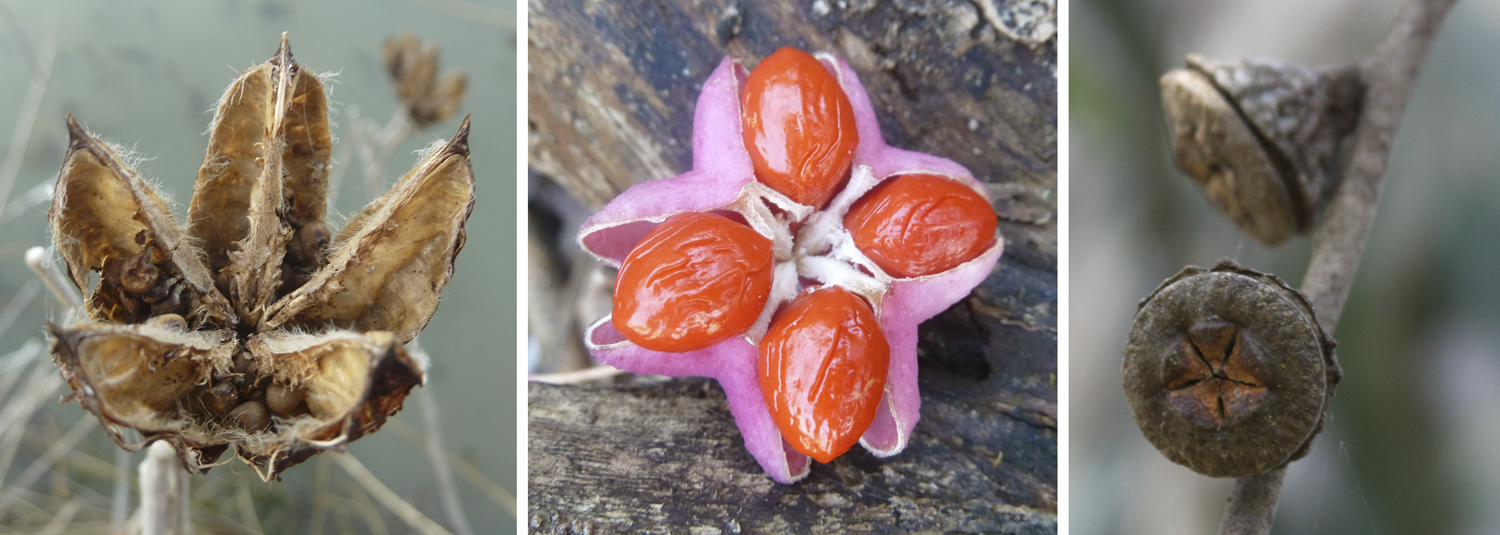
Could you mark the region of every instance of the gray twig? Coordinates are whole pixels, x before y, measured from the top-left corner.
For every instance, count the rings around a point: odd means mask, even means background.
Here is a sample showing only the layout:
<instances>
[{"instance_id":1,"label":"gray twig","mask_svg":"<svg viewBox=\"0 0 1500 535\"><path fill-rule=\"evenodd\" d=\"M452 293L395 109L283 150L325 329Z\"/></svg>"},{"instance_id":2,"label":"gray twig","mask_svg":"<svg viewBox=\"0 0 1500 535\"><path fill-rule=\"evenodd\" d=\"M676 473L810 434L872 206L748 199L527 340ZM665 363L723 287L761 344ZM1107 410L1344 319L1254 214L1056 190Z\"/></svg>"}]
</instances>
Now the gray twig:
<instances>
[{"instance_id":1,"label":"gray twig","mask_svg":"<svg viewBox=\"0 0 1500 535\"><path fill-rule=\"evenodd\" d=\"M1367 87L1349 158L1343 169L1340 184L1314 232L1312 258L1301 288L1316 310L1320 325L1325 332L1334 332L1354 278L1376 207L1393 140L1416 80L1422 61L1446 14L1456 0L1409 0L1403 5L1391 30L1373 54L1356 65ZM1220 528L1220 535L1269 533L1285 469L1238 479Z\"/></svg>"}]
</instances>

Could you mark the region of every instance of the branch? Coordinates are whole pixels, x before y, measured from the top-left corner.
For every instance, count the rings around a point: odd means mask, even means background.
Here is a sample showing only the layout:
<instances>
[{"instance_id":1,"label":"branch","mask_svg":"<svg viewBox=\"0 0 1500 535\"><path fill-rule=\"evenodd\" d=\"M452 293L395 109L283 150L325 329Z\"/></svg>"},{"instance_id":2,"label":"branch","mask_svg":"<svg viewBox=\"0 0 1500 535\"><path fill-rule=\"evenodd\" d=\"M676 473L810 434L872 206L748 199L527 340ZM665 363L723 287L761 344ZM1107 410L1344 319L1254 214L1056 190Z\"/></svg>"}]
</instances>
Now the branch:
<instances>
[{"instance_id":1,"label":"branch","mask_svg":"<svg viewBox=\"0 0 1500 535\"><path fill-rule=\"evenodd\" d=\"M1393 140L1427 50L1453 0L1410 0L1404 5L1392 30L1371 56L1357 66L1367 85L1364 107L1354 137L1354 144L1339 187L1314 235L1312 259L1302 287L1317 311L1324 331L1334 332L1359 261L1374 211Z\"/></svg>"},{"instance_id":2,"label":"branch","mask_svg":"<svg viewBox=\"0 0 1500 535\"><path fill-rule=\"evenodd\" d=\"M1312 258L1301 288L1317 312L1319 323L1325 332L1334 332L1350 289L1373 217L1395 134L1415 83L1421 63L1443 19L1455 0L1410 0L1401 8L1394 26L1372 55L1356 66L1367 86L1358 126L1353 135L1353 144L1337 190L1314 233ZM1220 528L1220 534L1263 534L1269 532L1285 470L1238 479Z\"/></svg>"}]
</instances>

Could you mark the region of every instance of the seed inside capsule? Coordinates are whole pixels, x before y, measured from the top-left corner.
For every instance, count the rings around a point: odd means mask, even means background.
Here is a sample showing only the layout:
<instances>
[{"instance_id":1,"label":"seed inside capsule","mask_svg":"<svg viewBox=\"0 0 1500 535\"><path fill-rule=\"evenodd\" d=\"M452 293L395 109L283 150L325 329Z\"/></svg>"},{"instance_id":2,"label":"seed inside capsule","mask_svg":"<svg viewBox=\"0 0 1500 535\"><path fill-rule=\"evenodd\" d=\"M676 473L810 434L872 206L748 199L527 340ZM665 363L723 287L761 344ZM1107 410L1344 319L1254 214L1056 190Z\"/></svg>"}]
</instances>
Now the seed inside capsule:
<instances>
[{"instance_id":1,"label":"seed inside capsule","mask_svg":"<svg viewBox=\"0 0 1500 535\"><path fill-rule=\"evenodd\" d=\"M187 331L187 325L186 320L180 315L172 313L168 313L153 317L147 321L148 324L168 329L179 331Z\"/></svg>"},{"instance_id":2,"label":"seed inside capsule","mask_svg":"<svg viewBox=\"0 0 1500 535\"><path fill-rule=\"evenodd\" d=\"M270 410L279 416L288 416L296 413L306 396L306 390L273 382L266 390L266 397L265 401Z\"/></svg>"},{"instance_id":3,"label":"seed inside capsule","mask_svg":"<svg viewBox=\"0 0 1500 535\"><path fill-rule=\"evenodd\" d=\"M292 241L288 246L288 254L291 259L299 263L310 264L315 264L322 255L332 237L326 225L319 222L312 222L298 229L295 233Z\"/></svg>"},{"instance_id":4,"label":"seed inside capsule","mask_svg":"<svg viewBox=\"0 0 1500 535\"><path fill-rule=\"evenodd\" d=\"M230 382L222 382L208 389L200 398L208 412L215 417L220 417L234 408L239 402L238 390Z\"/></svg>"},{"instance_id":5,"label":"seed inside capsule","mask_svg":"<svg viewBox=\"0 0 1500 535\"><path fill-rule=\"evenodd\" d=\"M615 288L612 321L616 329L638 346L656 351L685 352L704 348L745 332L753 325L768 299L773 281L774 259L771 241L747 226L717 214L689 212L672 216L641 239L622 264Z\"/></svg>"},{"instance_id":6,"label":"seed inside capsule","mask_svg":"<svg viewBox=\"0 0 1500 535\"><path fill-rule=\"evenodd\" d=\"M934 175L913 174L900 176L886 181L872 190L851 207L844 221L858 248L887 273L900 278L920 277L943 272L976 258L993 244L998 220L988 201L973 189L956 180Z\"/></svg>"},{"instance_id":7,"label":"seed inside capsule","mask_svg":"<svg viewBox=\"0 0 1500 535\"><path fill-rule=\"evenodd\" d=\"M252 400L237 406L227 415L226 419L229 423L247 431L260 431L268 427L271 421L271 416L265 404L257 400Z\"/></svg>"},{"instance_id":8,"label":"seed inside capsule","mask_svg":"<svg viewBox=\"0 0 1500 535\"><path fill-rule=\"evenodd\" d=\"M249 372L252 364L252 360L249 353L243 351L236 354L232 361L233 365L233 371L236 373L245 373Z\"/></svg>"},{"instance_id":9,"label":"seed inside capsule","mask_svg":"<svg viewBox=\"0 0 1500 535\"><path fill-rule=\"evenodd\" d=\"M854 150L859 141L851 102L834 75L814 55L786 46L766 58L747 76L742 97L742 135L758 181L802 204L822 208L851 169Z\"/></svg>"},{"instance_id":10,"label":"seed inside capsule","mask_svg":"<svg viewBox=\"0 0 1500 535\"><path fill-rule=\"evenodd\" d=\"M890 346L871 307L855 294L837 286L828 286L804 291L779 313L759 346L760 386L772 418L788 445L822 463L830 462L858 442L876 416L888 378Z\"/></svg>"},{"instance_id":11,"label":"seed inside capsule","mask_svg":"<svg viewBox=\"0 0 1500 535\"><path fill-rule=\"evenodd\" d=\"M150 261L150 252L149 247L126 260L122 267L120 278L121 287L127 291L138 294L145 293L153 288L159 276L159 271Z\"/></svg>"}]
</instances>

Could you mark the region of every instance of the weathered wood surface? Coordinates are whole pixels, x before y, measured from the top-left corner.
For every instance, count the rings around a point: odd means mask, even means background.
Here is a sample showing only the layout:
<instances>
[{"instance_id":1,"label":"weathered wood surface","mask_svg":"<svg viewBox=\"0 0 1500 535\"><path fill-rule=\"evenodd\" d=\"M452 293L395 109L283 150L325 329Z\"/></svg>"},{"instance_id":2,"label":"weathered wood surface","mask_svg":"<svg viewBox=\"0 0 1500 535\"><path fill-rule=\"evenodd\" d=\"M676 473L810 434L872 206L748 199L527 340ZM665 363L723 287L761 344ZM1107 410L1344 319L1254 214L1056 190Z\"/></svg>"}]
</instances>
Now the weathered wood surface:
<instances>
[{"instance_id":1,"label":"weathered wood surface","mask_svg":"<svg viewBox=\"0 0 1500 535\"><path fill-rule=\"evenodd\" d=\"M783 45L834 52L850 60L871 96L889 144L948 157L968 167L990 190L1008 246L997 270L967 299L921 327L922 419L906 452L878 460L858 448L792 487L773 484L744 449L721 392L712 381L632 379L612 387L530 386L529 519L532 531L544 533L660 532L665 533L1043 533L1056 531L1056 40L1028 44L995 29L1010 18L1009 6L1038 2L759 2L654 0L639 2L529 2L530 164L532 171L582 206L596 208L633 183L674 175L690 168L692 115L702 81L726 54L753 64ZM570 303L554 303L561 315Z\"/></svg>"},{"instance_id":2,"label":"weathered wood surface","mask_svg":"<svg viewBox=\"0 0 1500 535\"><path fill-rule=\"evenodd\" d=\"M1055 357L1056 335L1027 327L996 314L974 296L924 325L920 342L922 417L905 452L879 460L857 447L828 465L815 464L810 477L790 487L771 482L744 448L721 391L710 379L637 380L610 388L585 388L532 384L529 393L529 525L538 533L1043 533L1056 532L1057 479ZM1046 286L1056 275L1007 263L999 276L986 281L980 292L1017 296ZM1056 296L1042 293L1021 297L1034 306Z\"/></svg>"}]
</instances>

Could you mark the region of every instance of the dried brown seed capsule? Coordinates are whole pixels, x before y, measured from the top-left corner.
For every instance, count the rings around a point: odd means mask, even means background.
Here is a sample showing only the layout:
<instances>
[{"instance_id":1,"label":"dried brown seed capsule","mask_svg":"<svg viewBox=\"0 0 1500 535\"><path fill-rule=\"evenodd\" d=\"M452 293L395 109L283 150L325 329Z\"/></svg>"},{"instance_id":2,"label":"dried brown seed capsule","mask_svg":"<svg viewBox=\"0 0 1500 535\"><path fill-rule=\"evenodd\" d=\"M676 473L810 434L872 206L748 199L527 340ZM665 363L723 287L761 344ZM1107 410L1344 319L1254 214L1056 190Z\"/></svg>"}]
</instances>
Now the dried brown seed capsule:
<instances>
[{"instance_id":1,"label":"dried brown seed capsule","mask_svg":"<svg viewBox=\"0 0 1500 535\"><path fill-rule=\"evenodd\" d=\"M266 390L265 401L269 409L276 414L282 416L288 416L302 411L298 410L306 396L305 390L299 388L287 386L277 383L272 383Z\"/></svg>"},{"instance_id":2,"label":"dried brown seed capsule","mask_svg":"<svg viewBox=\"0 0 1500 535\"><path fill-rule=\"evenodd\" d=\"M1211 204L1250 236L1269 245L1277 245L1292 235L1308 231L1317 208L1330 194L1336 182L1335 166L1339 141L1353 130L1364 88L1359 76L1349 69L1318 71L1298 65L1272 60L1243 60L1235 62L1218 62L1191 55L1187 59L1188 68L1171 71L1160 80L1175 164L1202 187Z\"/></svg>"},{"instance_id":3,"label":"dried brown seed capsule","mask_svg":"<svg viewBox=\"0 0 1500 535\"><path fill-rule=\"evenodd\" d=\"M227 422L244 430L253 432L262 430L268 427L271 422L271 416L264 403L255 399L236 406L226 417Z\"/></svg>"},{"instance_id":4,"label":"dried brown seed capsule","mask_svg":"<svg viewBox=\"0 0 1500 535\"><path fill-rule=\"evenodd\" d=\"M466 90L466 76L461 72L450 72L438 79L439 65L439 49L434 43L422 44L412 33L405 33L398 38L386 40L382 51L384 63L388 73L395 82L398 95L416 128L420 129L452 117L463 100Z\"/></svg>"},{"instance_id":5,"label":"dried brown seed capsule","mask_svg":"<svg viewBox=\"0 0 1500 535\"><path fill-rule=\"evenodd\" d=\"M1140 303L1124 354L1123 370L1125 393L1142 433L1168 459L1211 477L1239 477L1267 472L1304 456L1326 419L1341 372L1333 351L1334 343L1320 328L1306 298L1276 277L1245 268L1226 260L1211 270L1190 266L1166 281Z\"/></svg>"},{"instance_id":6,"label":"dried brown seed capsule","mask_svg":"<svg viewBox=\"0 0 1500 535\"><path fill-rule=\"evenodd\" d=\"M224 415L239 404L239 398L238 391L232 383L222 382L207 390L200 398L208 412L216 418Z\"/></svg>"},{"instance_id":7,"label":"dried brown seed capsule","mask_svg":"<svg viewBox=\"0 0 1500 535\"><path fill-rule=\"evenodd\" d=\"M73 392L68 398L94 414L117 445L132 451L158 439L173 445L187 470L202 474L230 447L266 481L321 451L337 448L379 429L402 405L410 389L423 383L425 362L402 349L431 319L465 238L464 226L474 199L466 117L449 142L427 153L418 166L341 229L341 239L329 239L326 193L331 143L323 86L315 74L294 62L285 34L274 57L244 72L226 91L210 129L212 133L185 223L174 215L158 191L113 150L68 116L69 144L49 215L56 246L74 283L84 294L88 319L48 325L54 359ZM297 385L306 397L293 410L298 424L278 427L264 400L274 382Z\"/></svg>"}]
</instances>

